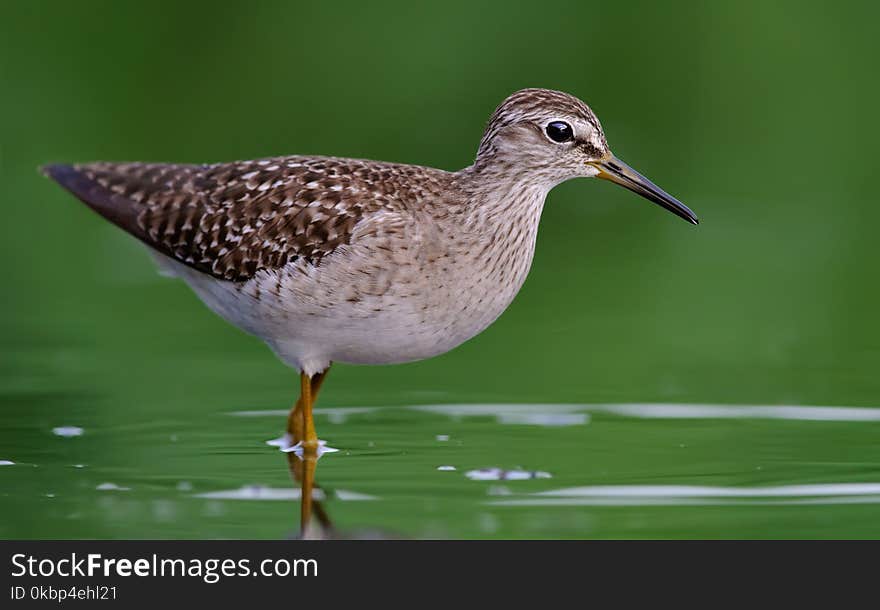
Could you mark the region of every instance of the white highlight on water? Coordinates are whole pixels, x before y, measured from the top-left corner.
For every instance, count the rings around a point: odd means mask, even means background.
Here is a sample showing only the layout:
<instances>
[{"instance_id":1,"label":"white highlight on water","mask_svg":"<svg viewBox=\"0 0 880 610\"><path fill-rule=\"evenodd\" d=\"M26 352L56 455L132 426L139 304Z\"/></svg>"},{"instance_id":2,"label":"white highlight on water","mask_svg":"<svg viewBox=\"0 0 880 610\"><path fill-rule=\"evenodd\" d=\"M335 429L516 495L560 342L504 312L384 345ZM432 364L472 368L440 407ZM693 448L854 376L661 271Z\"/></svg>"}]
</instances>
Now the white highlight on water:
<instances>
[{"instance_id":1,"label":"white highlight on water","mask_svg":"<svg viewBox=\"0 0 880 610\"><path fill-rule=\"evenodd\" d=\"M120 486L114 483L110 482L100 483L96 488L96 490L103 491L127 491L131 489L128 487Z\"/></svg>"},{"instance_id":2,"label":"white highlight on water","mask_svg":"<svg viewBox=\"0 0 880 610\"><path fill-rule=\"evenodd\" d=\"M747 487L693 486L687 485L635 485L571 487L534 493L525 498L493 501L492 505L509 506L619 506L732 505L810 505L833 504L871 504L880 503L880 483L837 483Z\"/></svg>"},{"instance_id":3,"label":"white highlight on water","mask_svg":"<svg viewBox=\"0 0 880 610\"><path fill-rule=\"evenodd\" d=\"M833 483L825 484L788 485L771 487L731 487L676 485L591 486L564 488L534 493L539 496L590 497L602 496L606 497L635 496L666 497L781 497L857 495L880 494L880 483Z\"/></svg>"},{"instance_id":4,"label":"white highlight on water","mask_svg":"<svg viewBox=\"0 0 880 610\"><path fill-rule=\"evenodd\" d=\"M519 469L507 470L495 467L493 468L486 468L467 471L464 475L469 479L479 481L517 480L540 479L547 479L553 477L550 473L543 471L528 471Z\"/></svg>"},{"instance_id":5,"label":"white highlight on water","mask_svg":"<svg viewBox=\"0 0 880 610\"><path fill-rule=\"evenodd\" d=\"M652 419L765 419L811 421L867 422L880 421L880 408L870 407L777 405L743 405L660 403L534 404L513 403L455 404L414 405L407 407L351 407L320 409L314 410L315 416L326 416L331 423L344 423L350 415L372 413L386 409L392 410L401 408L444 415L457 419L482 416L495 417L499 423L509 424L549 426L567 426L584 425L590 422L590 414L602 413L628 417ZM288 412L283 410L232 411L235 416L256 417L261 416L286 417Z\"/></svg>"},{"instance_id":6,"label":"white highlight on water","mask_svg":"<svg viewBox=\"0 0 880 610\"><path fill-rule=\"evenodd\" d=\"M337 424L345 423L351 415L357 415L371 413L380 410L380 407L340 407L338 408L320 408L313 411L314 417L326 417L330 423ZM241 417L288 417L289 410L243 410L229 413L229 415Z\"/></svg>"},{"instance_id":7,"label":"white highlight on water","mask_svg":"<svg viewBox=\"0 0 880 610\"><path fill-rule=\"evenodd\" d=\"M815 421L880 421L880 408L858 407L743 405L655 403L588 404L460 404L411 406L414 410L446 415L455 418L479 416L495 416L500 423L529 423L539 425L580 425L589 421L575 419L574 414L586 414L603 413L628 417L654 419L769 419Z\"/></svg>"},{"instance_id":8,"label":"white highlight on water","mask_svg":"<svg viewBox=\"0 0 880 610\"><path fill-rule=\"evenodd\" d=\"M586 405L591 411L603 412L632 417L674 419L771 419L813 421L880 421L880 408L866 407L791 406L704 405L696 404L633 403L628 404Z\"/></svg>"},{"instance_id":9,"label":"white highlight on water","mask_svg":"<svg viewBox=\"0 0 880 610\"><path fill-rule=\"evenodd\" d=\"M197 498L220 500L300 500L302 491L298 488L275 488L259 485L246 485L237 489L223 490L193 494ZM341 489L334 492L335 497L342 501L364 501L377 500L378 498L371 495ZM316 500L324 500L325 496L323 490L315 488L311 497Z\"/></svg>"},{"instance_id":10,"label":"white highlight on water","mask_svg":"<svg viewBox=\"0 0 880 610\"><path fill-rule=\"evenodd\" d=\"M534 425L550 427L559 426L569 426L586 425L589 421L589 415L586 413L547 413L537 412L535 413L529 413L499 414L497 417L498 422L502 424Z\"/></svg>"}]
</instances>

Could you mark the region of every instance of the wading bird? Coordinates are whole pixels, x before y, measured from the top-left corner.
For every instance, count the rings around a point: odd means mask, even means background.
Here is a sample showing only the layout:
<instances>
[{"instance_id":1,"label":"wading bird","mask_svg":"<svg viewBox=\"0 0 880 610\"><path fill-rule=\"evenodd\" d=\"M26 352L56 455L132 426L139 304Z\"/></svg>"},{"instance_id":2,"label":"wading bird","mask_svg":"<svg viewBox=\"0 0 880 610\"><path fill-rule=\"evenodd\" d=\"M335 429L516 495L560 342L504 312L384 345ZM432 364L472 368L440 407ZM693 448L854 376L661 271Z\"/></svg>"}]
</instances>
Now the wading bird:
<instances>
[{"instance_id":1,"label":"wading bird","mask_svg":"<svg viewBox=\"0 0 880 610\"><path fill-rule=\"evenodd\" d=\"M563 92L527 88L511 95L492 113L472 165L454 172L418 166L322 156L293 156L206 165L147 163L96 163L46 166L43 171L98 213L148 245L164 268L183 279L210 308L234 325L264 340L283 362L300 371L300 395L287 423L296 477L302 481L301 521L304 531L310 517L314 467L321 448L313 423L312 407L331 363L388 364L424 359L444 353L481 332L507 308L523 284L532 261L539 221L547 193L560 182L579 177L597 177L620 184L692 223L698 222L694 212L612 155L597 117L585 103Z\"/></svg>"}]
</instances>

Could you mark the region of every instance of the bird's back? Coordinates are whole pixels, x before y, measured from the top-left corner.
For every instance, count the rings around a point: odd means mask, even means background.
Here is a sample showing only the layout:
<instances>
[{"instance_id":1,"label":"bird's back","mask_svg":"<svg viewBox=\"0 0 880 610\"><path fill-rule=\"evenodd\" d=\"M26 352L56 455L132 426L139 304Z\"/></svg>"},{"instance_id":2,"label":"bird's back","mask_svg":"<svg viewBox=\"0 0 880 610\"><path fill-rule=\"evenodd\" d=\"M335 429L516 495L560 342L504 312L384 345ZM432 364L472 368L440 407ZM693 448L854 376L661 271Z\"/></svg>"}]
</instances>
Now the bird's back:
<instances>
[{"instance_id":1,"label":"bird's back","mask_svg":"<svg viewBox=\"0 0 880 610\"><path fill-rule=\"evenodd\" d=\"M301 258L315 265L340 246L349 243L359 222L380 211L402 212L438 197L450 175L446 172L417 166L328 157L293 156L208 165L144 163L101 163L47 166L44 171L94 210L156 250L178 262L219 279L240 282L247 281L262 269L278 269Z\"/></svg>"}]
</instances>

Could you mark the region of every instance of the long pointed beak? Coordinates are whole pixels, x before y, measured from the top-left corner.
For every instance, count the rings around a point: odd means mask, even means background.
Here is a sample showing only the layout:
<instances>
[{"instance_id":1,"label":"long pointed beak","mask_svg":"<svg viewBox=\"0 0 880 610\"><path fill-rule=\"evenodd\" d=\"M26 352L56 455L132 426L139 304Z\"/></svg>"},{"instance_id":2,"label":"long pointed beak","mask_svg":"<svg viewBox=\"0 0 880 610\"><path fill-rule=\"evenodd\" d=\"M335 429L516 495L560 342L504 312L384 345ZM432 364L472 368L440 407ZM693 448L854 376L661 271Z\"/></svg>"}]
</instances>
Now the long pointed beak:
<instances>
[{"instance_id":1,"label":"long pointed beak","mask_svg":"<svg viewBox=\"0 0 880 610\"><path fill-rule=\"evenodd\" d=\"M599 171L597 177L613 182L626 188L659 205L687 221L695 225L699 224L698 218L689 208L666 192L628 165L612 155L608 158L600 161L588 162Z\"/></svg>"}]
</instances>

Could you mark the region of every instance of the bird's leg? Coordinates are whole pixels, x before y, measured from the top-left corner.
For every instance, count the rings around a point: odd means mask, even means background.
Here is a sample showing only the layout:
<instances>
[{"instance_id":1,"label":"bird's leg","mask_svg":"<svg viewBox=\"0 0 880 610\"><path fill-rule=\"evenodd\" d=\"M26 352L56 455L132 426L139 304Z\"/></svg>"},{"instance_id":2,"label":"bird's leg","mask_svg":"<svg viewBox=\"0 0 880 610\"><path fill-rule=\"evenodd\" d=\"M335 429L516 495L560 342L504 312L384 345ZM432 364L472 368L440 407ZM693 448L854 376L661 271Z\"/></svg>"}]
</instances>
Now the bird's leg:
<instances>
[{"instance_id":1,"label":"bird's leg","mask_svg":"<svg viewBox=\"0 0 880 610\"><path fill-rule=\"evenodd\" d=\"M301 373L301 388L302 416L301 431L303 436L300 441L302 466L301 497L301 534L303 538L307 537L312 512L314 476L318 457L317 453L318 443L313 421L313 389L312 378L305 373Z\"/></svg>"},{"instance_id":2,"label":"bird's leg","mask_svg":"<svg viewBox=\"0 0 880 610\"><path fill-rule=\"evenodd\" d=\"M296 444L304 440L305 415L303 404L302 392L299 398L289 413L286 432L290 435L292 444ZM311 395L313 405L317 398L318 394L329 370L329 368L322 372L315 374L311 379ZM301 386L302 384L302 374L301 376Z\"/></svg>"},{"instance_id":3,"label":"bird's leg","mask_svg":"<svg viewBox=\"0 0 880 610\"><path fill-rule=\"evenodd\" d=\"M326 376L326 370L313 376L301 374L301 394L296 404L289 414L287 426L287 431L293 444L299 444L301 450L299 455L292 452L288 452L288 464L294 479L301 483L301 522L302 536L306 535L313 508L323 527L331 529L332 523L320 503L312 499L313 488L319 487L314 483L314 476L318 454L319 443L314 428L312 409L316 398Z\"/></svg>"}]
</instances>

